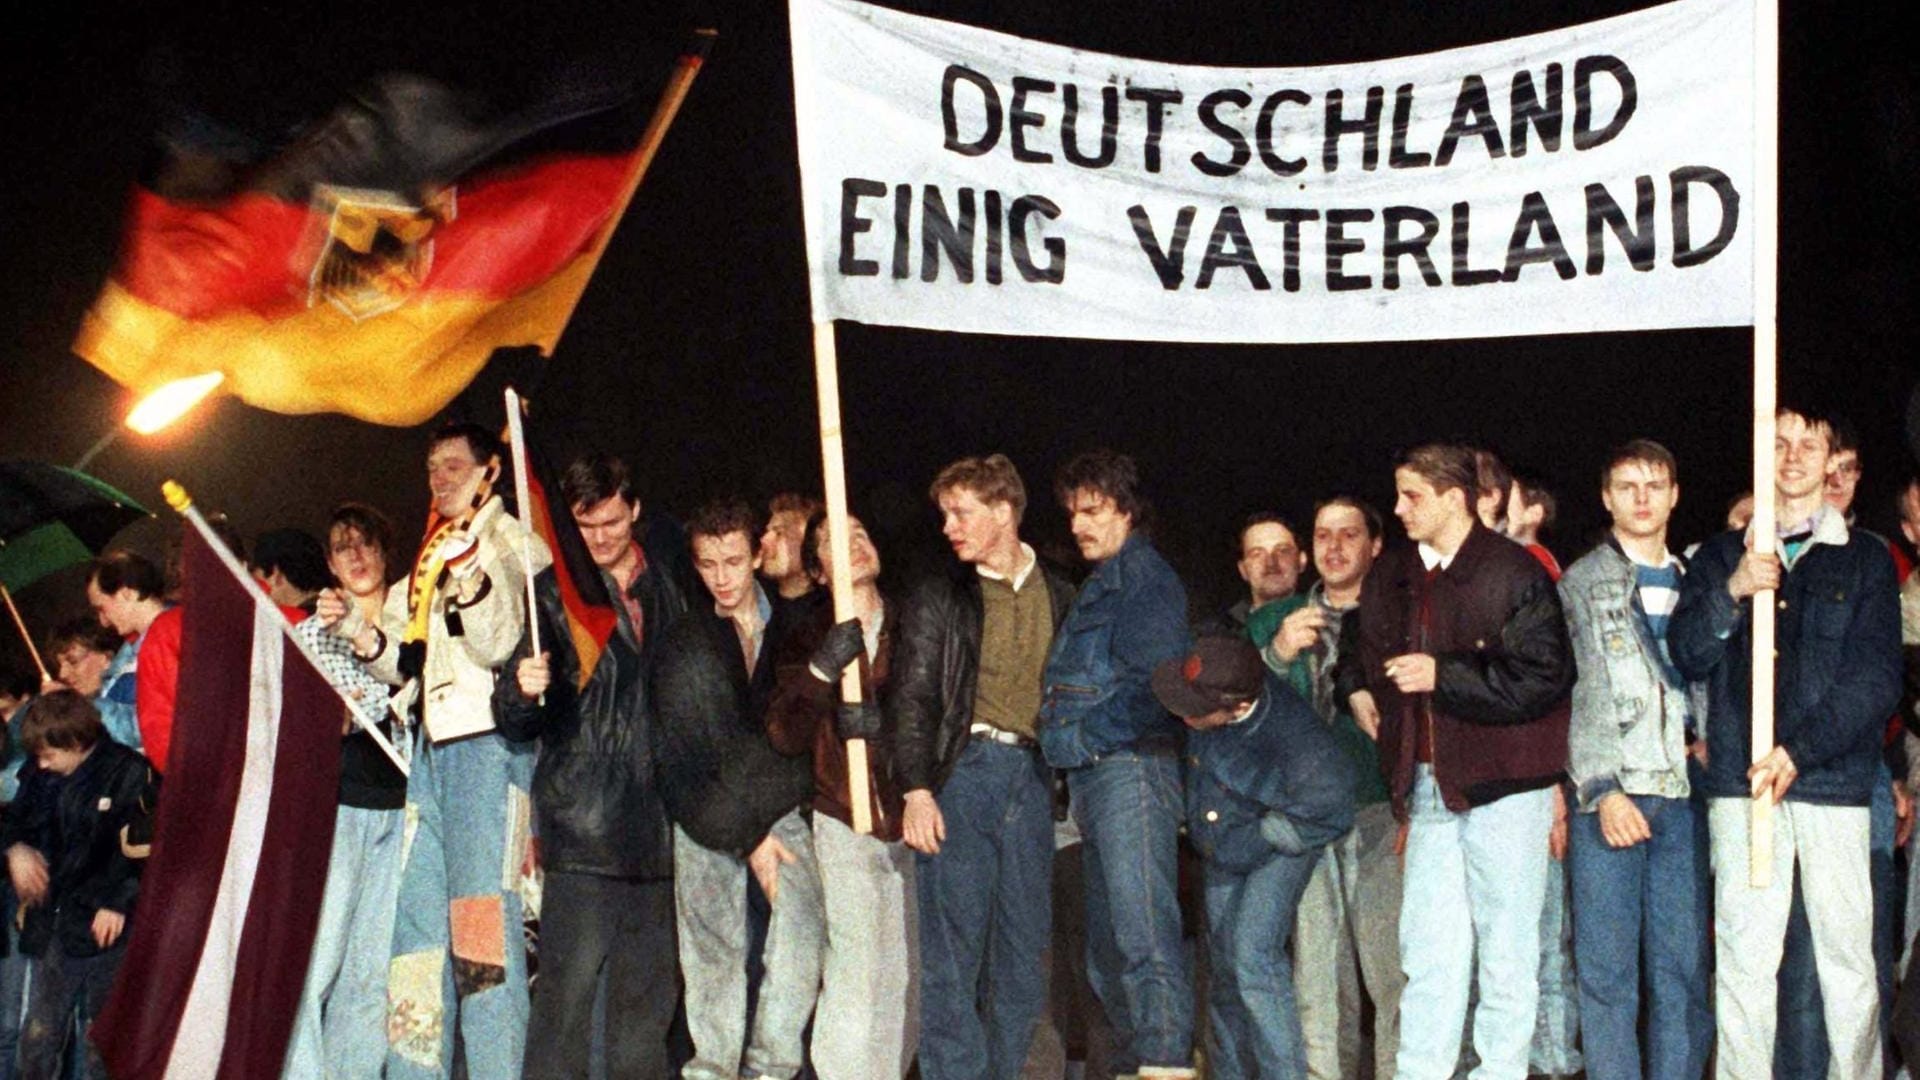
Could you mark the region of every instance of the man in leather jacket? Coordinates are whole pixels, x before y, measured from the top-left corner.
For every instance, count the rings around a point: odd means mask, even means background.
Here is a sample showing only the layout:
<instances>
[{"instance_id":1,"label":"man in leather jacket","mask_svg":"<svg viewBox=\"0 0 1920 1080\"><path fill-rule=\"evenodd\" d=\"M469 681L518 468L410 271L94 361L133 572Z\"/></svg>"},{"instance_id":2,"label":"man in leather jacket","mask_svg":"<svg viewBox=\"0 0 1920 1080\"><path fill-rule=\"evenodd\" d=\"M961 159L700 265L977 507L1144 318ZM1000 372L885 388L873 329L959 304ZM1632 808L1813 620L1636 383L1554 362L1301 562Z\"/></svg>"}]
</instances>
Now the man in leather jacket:
<instances>
[{"instance_id":1,"label":"man in leather jacket","mask_svg":"<svg viewBox=\"0 0 1920 1080\"><path fill-rule=\"evenodd\" d=\"M532 656L530 640L522 642L511 665L516 677L499 681L493 700L496 721L507 738L542 742L532 790L544 870L541 977L529 1024L526 1077L586 1077L592 1010L599 974L606 972L608 1010L621 1021L606 1028L608 1069L615 1076L663 1076L669 1071L665 1039L675 1006L675 933L670 826L655 782L649 685L657 645L687 609L687 598L668 570L667 538L638 534L641 509L624 462L607 454L592 454L572 462L560 480L561 501L569 509L592 567L553 566L535 580L542 651ZM618 622L595 658L582 656L570 632L559 573L598 574Z\"/></svg>"},{"instance_id":2,"label":"man in leather jacket","mask_svg":"<svg viewBox=\"0 0 1920 1080\"><path fill-rule=\"evenodd\" d=\"M1362 727L1377 727L1383 774L1406 839L1400 936L1404 986L1396 1075L1402 1080L1439 1080L1454 1073L1476 955L1480 993L1472 1030L1482 1076L1519 1079L1527 1076L1538 994L1539 931L1546 886L1553 789L1567 766L1567 696L1575 672L1558 594L1538 560L1478 522L1471 502L1476 487L1473 451L1432 443L1404 454L1395 470L1396 512L1416 546L1390 549L1372 566L1360 598L1357 662L1367 687L1348 698Z\"/></svg>"},{"instance_id":3,"label":"man in leather jacket","mask_svg":"<svg viewBox=\"0 0 1920 1080\"><path fill-rule=\"evenodd\" d=\"M999 454L956 461L937 474L929 493L942 512L944 533L962 566L915 587L903 607L893 655L886 711L895 726L894 771L905 794L902 825L905 842L915 850L922 964L920 1068L927 1080L986 1077L1006 1080L1019 1075L1046 992L1041 957L1051 934L1052 783L1035 741L1043 668L1053 635L1071 600L1071 589L1018 538L1027 493L1012 462Z\"/></svg>"}]
</instances>

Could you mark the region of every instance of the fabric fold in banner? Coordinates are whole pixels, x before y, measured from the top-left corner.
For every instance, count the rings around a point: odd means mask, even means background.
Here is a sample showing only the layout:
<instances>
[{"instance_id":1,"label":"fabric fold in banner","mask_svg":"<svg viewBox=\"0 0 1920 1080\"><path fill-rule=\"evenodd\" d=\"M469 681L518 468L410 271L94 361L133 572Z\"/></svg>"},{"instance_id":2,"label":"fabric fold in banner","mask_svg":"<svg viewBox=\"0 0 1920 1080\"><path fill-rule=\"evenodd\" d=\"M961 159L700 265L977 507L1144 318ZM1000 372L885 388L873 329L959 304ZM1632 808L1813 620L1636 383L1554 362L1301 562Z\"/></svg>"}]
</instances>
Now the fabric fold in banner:
<instances>
[{"instance_id":1,"label":"fabric fold in banner","mask_svg":"<svg viewBox=\"0 0 1920 1080\"><path fill-rule=\"evenodd\" d=\"M159 802L153 853L143 879L141 905L114 989L91 1031L111 1075L126 1080L231 1080L279 1075L303 985L323 895L336 805L343 701L286 634L284 621L261 590L231 570L193 527L186 529L182 558L186 592L176 714L178 719L166 790Z\"/></svg>"},{"instance_id":2,"label":"fabric fold in banner","mask_svg":"<svg viewBox=\"0 0 1920 1080\"><path fill-rule=\"evenodd\" d=\"M1752 0L1683 0L1563 30L1411 57L1303 69L1184 66L1091 53L844 0L790 0L802 188L815 321L836 319L954 331L1145 340L1292 343L1480 337L1752 324L1752 186L1754 182Z\"/></svg>"}]
</instances>

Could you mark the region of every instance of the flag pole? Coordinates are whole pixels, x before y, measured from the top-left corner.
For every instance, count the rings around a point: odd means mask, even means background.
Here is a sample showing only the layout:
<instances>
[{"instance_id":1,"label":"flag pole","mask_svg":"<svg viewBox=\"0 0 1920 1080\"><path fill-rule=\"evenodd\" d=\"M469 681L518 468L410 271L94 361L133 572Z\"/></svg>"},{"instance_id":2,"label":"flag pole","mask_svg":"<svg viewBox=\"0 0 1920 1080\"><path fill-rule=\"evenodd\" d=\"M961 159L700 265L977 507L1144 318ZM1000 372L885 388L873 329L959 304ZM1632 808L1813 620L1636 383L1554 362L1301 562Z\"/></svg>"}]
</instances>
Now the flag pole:
<instances>
[{"instance_id":1,"label":"flag pole","mask_svg":"<svg viewBox=\"0 0 1920 1080\"><path fill-rule=\"evenodd\" d=\"M1753 114L1755 141L1753 400L1752 549L1758 555L1776 550L1775 439L1777 393L1778 126L1779 20L1777 0L1759 0L1755 3ZM1775 591L1756 592L1751 601L1752 635L1751 758L1756 763L1773 750L1775 731ZM1768 888L1773 876L1773 799L1771 787L1751 798L1749 883L1754 888Z\"/></svg>"},{"instance_id":2,"label":"flag pole","mask_svg":"<svg viewBox=\"0 0 1920 1080\"><path fill-rule=\"evenodd\" d=\"M717 37L717 29L703 27L693 31L690 40L683 49L661 98L641 137L635 159L617 203L586 256L586 271L580 287L569 300L560 328L542 350L543 355L551 356L567 326L613 235L634 197Z\"/></svg>"},{"instance_id":3,"label":"flag pole","mask_svg":"<svg viewBox=\"0 0 1920 1080\"><path fill-rule=\"evenodd\" d=\"M524 571L528 626L531 656L539 656L541 651L534 569L530 548L532 529L529 475L522 416L522 400L511 386L504 392L510 439L510 453L514 476L516 499L522 526L520 550ZM538 704L545 706L545 692L538 697Z\"/></svg>"},{"instance_id":4,"label":"flag pole","mask_svg":"<svg viewBox=\"0 0 1920 1080\"><path fill-rule=\"evenodd\" d=\"M837 370L837 349L834 325L830 320L813 323L813 346L817 387L824 488L828 528L834 619L836 623L855 617L850 561L850 543ZM850 739L845 742L848 765L849 799L855 833L866 835L872 832L866 739ZM841 685L843 701L856 704L863 701L857 662L844 671Z\"/></svg>"},{"instance_id":5,"label":"flag pole","mask_svg":"<svg viewBox=\"0 0 1920 1080\"><path fill-rule=\"evenodd\" d=\"M10 592L4 584L0 584L0 597L4 602L22 638L41 677L43 683L51 681L51 676L15 604Z\"/></svg>"},{"instance_id":6,"label":"flag pole","mask_svg":"<svg viewBox=\"0 0 1920 1080\"><path fill-rule=\"evenodd\" d=\"M230 573L250 589L256 589L251 574L207 523L182 485L171 479L162 483L163 496L169 505L193 526ZM326 680L347 707L347 711L354 723L370 736L403 776L410 776L410 768L387 736L378 729L377 722L363 714L358 703L341 692L330 680ZM267 605L283 637L301 653L317 672L325 673L325 667L293 631L293 627L278 605L269 601Z\"/></svg>"}]
</instances>

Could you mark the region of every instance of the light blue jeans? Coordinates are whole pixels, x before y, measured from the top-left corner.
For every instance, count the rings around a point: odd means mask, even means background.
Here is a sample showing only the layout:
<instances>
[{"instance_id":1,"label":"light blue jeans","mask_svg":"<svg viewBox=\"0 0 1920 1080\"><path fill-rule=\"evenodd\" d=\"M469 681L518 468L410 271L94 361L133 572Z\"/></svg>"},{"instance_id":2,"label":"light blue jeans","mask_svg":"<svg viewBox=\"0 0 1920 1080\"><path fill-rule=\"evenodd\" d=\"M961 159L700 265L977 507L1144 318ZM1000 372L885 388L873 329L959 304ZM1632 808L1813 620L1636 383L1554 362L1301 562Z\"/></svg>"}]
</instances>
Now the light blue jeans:
<instances>
[{"instance_id":1,"label":"light blue jeans","mask_svg":"<svg viewBox=\"0 0 1920 1080\"><path fill-rule=\"evenodd\" d=\"M1474 1014L1473 1044L1480 1063L1471 1075L1477 1080L1525 1080L1538 1003L1539 933L1547 881L1548 835L1552 822L1552 789L1520 793L1458 814L1446 808L1428 767L1420 766L1410 798L1411 824L1404 863L1404 895L1400 926L1401 961L1408 980L1401 999L1397 1080L1444 1080L1454 1073L1476 965L1481 996Z\"/></svg>"},{"instance_id":2,"label":"light blue jeans","mask_svg":"<svg viewBox=\"0 0 1920 1080\"><path fill-rule=\"evenodd\" d=\"M424 742L413 760L408 785L406 854L395 917L389 983L387 1078L391 1080L445 1080L450 1074L455 1023L459 1027L471 1080L517 1080L521 1075L529 1007L522 901L517 886L530 828L530 788L536 743L511 743L494 732L435 746Z\"/></svg>"},{"instance_id":3,"label":"light blue jeans","mask_svg":"<svg viewBox=\"0 0 1920 1080\"><path fill-rule=\"evenodd\" d=\"M303 996L295 1020L283 1075L289 1080L351 1080L378 1075L386 1056L387 983L397 895L400 881L405 811L338 807L326 886Z\"/></svg>"},{"instance_id":4,"label":"light blue jeans","mask_svg":"<svg viewBox=\"0 0 1920 1080\"><path fill-rule=\"evenodd\" d=\"M1073 810L1084 839L1089 982L1101 1002L1112 1032L1115 1072L1189 1068L1192 1061L1194 994L1178 899L1177 844L1184 813L1181 761L1174 753L1116 752L1069 773Z\"/></svg>"}]
</instances>

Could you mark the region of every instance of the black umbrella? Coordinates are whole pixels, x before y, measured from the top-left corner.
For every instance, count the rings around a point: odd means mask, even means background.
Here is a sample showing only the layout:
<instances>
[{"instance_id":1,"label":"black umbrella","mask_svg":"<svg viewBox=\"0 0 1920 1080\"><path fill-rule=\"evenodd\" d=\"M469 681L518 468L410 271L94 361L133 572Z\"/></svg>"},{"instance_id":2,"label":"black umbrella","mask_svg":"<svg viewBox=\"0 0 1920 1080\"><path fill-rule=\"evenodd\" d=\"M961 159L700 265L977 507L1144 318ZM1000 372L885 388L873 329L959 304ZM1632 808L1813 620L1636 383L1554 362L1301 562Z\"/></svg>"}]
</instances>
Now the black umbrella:
<instances>
[{"instance_id":1,"label":"black umbrella","mask_svg":"<svg viewBox=\"0 0 1920 1080\"><path fill-rule=\"evenodd\" d=\"M12 601L10 592L99 551L124 527L148 515L144 507L120 491L84 473L37 461L0 462L0 594L44 679L48 673Z\"/></svg>"}]
</instances>

